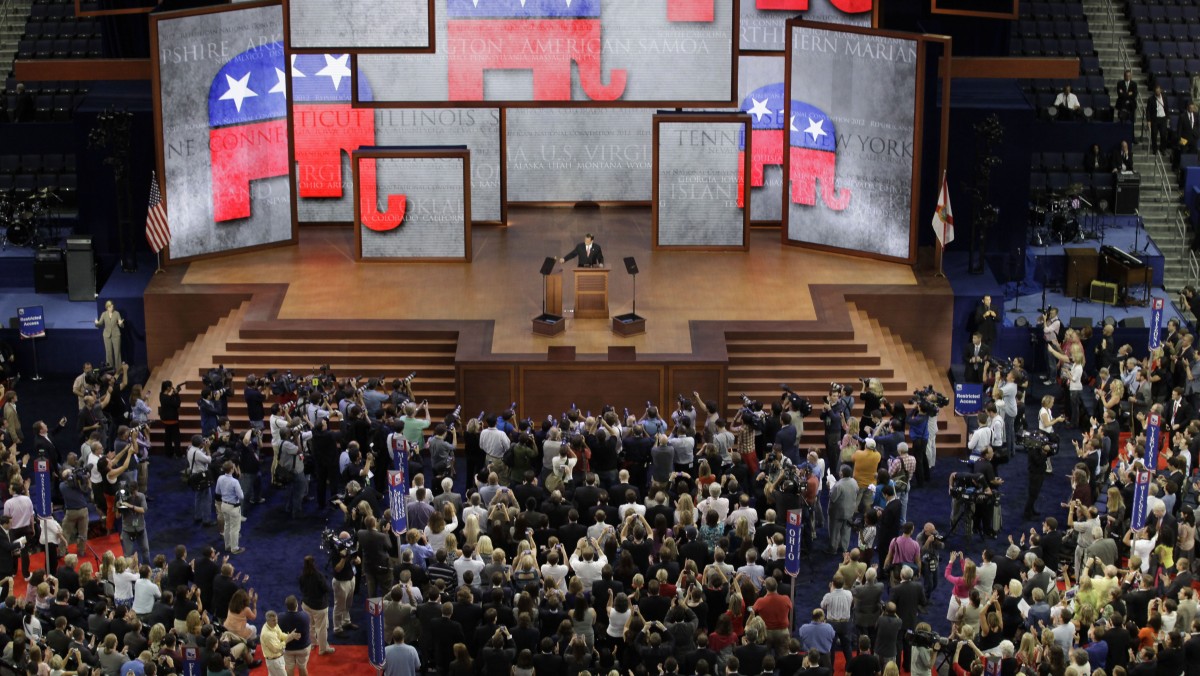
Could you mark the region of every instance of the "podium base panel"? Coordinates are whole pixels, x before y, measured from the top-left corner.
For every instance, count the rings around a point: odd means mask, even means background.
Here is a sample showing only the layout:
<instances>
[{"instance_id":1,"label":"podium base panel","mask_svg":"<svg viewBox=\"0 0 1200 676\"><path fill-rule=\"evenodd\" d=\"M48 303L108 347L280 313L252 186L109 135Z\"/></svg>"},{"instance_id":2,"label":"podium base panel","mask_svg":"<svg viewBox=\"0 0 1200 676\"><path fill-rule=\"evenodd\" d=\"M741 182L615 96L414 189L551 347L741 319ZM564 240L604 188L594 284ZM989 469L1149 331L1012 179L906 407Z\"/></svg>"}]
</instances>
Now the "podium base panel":
<instances>
[{"instance_id":1,"label":"podium base panel","mask_svg":"<svg viewBox=\"0 0 1200 676\"><path fill-rule=\"evenodd\" d=\"M551 337L560 335L565 332L566 323L563 317L551 314L543 314L536 317L532 320L532 332L536 335L546 336Z\"/></svg>"},{"instance_id":2,"label":"podium base panel","mask_svg":"<svg viewBox=\"0 0 1200 676\"><path fill-rule=\"evenodd\" d=\"M634 336L644 334L646 330L646 322L645 318L632 313L614 316L612 322L612 332L617 335L624 337Z\"/></svg>"}]
</instances>

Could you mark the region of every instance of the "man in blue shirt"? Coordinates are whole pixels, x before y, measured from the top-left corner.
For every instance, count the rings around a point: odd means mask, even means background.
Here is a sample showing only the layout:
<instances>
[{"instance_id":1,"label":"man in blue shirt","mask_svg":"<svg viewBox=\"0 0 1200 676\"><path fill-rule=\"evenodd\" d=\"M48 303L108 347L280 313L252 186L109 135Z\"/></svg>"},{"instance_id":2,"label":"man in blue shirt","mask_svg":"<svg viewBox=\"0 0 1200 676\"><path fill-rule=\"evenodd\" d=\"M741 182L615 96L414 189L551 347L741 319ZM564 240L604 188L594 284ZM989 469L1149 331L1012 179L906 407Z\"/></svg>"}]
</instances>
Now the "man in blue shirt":
<instances>
[{"instance_id":1,"label":"man in blue shirt","mask_svg":"<svg viewBox=\"0 0 1200 676\"><path fill-rule=\"evenodd\" d=\"M798 638L804 650L809 652L816 651L824 655L830 655L835 637L835 629L825 621L824 611L818 608L812 610L812 621L800 627Z\"/></svg>"},{"instance_id":2,"label":"man in blue shirt","mask_svg":"<svg viewBox=\"0 0 1200 676\"><path fill-rule=\"evenodd\" d=\"M219 511L223 521L223 536L226 550L232 554L240 554L245 551L239 544L241 524L243 520L242 507L244 495L241 483L235 474L239 470L232 461L226 460L222 466L223 473L218 479L215 486L215 495L218 502Z\"/></svg>"},{"instance_id":3,"label":"man in blue shirt","mask_svg":"<svg viewBox=\"0 0 1200 676\"><path fill-rule=\"evenodd\" d=\"M416 649L405 643L405 633L402 628L398 627L392 631L392 644L385 649L385 657L384 676L416 676L421 668L421 661Z\"/></svg>"}]
</instances>

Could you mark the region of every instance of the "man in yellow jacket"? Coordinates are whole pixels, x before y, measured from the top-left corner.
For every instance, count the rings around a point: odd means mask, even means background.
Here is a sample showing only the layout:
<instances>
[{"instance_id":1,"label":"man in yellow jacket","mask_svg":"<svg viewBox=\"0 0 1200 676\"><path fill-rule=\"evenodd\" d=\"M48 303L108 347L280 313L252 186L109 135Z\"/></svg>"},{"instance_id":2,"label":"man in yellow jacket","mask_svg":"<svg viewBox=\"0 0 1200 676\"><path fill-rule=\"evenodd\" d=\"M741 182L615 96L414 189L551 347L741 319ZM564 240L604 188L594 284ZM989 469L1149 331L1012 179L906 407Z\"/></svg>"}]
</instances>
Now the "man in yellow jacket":
<instances>
[{"instance_id":1,"label":"man in yellow jacket","mask_svg":"<svg viewBox=\"0 0 1200 676\"><path fill-rule=\"evenodd\" d=\"M285 669L283 655L285 644L289 641L300 638L300 634L294 631L286 635L278 625L278 617L274 610L266 613L266 621L260 636L263 653L269 676L285 676Z\"/></svg>"}]
</instances>

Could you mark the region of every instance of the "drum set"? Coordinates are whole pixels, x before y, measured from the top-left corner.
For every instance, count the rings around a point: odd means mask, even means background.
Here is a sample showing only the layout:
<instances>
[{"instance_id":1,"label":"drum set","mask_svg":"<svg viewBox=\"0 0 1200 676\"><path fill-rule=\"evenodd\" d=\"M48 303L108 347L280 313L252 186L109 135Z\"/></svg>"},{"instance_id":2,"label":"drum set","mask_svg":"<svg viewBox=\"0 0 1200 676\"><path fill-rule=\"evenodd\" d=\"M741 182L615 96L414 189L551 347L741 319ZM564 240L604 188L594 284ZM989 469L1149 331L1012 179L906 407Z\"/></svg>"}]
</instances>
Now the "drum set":
<instances>
[{"instance_id":1,"label":"drum set","mask_svg":"<svg viewBox=\"0 0 1200 676\"><path fill-rule=\"evenodd\" d=\"M1084 190L1082 184L1072 184L1064 191L1044 193L1040 192L1032 194L1028 212L1028 221L1029 245L1039 247L1051 244L1079 243L1089 238L1096 239L1097 233L1091 230L1086 230L1085 226L1096 225L1093 205L1083 196ZM1107 208L1106 202L1102 200L1099 206L1101 213Z\"/></svg>"},{"instance_id":2,"label":"drum set","mask_svg":"<svg viewBox=\"0 0 1200 676\"><path fill-rule=\"evenodd\" d=\"M50 226L51 198L58 200L57 195L49 188L43 188L23 196L0 192L0 226L4 226L4 234L0 241L0 248L7 249L10 245L16 247L29 247L37 249L44 239L43 231Z\"/></svg>"}]
</instances>

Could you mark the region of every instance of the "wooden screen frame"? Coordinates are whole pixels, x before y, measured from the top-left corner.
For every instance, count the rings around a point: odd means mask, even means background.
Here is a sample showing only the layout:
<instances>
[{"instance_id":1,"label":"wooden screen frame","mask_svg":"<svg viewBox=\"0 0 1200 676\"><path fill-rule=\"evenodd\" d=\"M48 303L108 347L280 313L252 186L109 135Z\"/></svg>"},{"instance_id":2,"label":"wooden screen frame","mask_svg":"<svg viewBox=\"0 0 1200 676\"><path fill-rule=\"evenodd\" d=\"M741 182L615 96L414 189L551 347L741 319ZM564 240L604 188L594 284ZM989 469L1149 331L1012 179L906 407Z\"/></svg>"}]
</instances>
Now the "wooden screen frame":
<instances>
[{"instance_id":1,"label":"wooden screen frame","mask_svg":"<svg viewBox=\"0 0 1200 676\"><path fill-rule=\"evenodd\" d=\"M435 262L472 262L471 216L470 153L469 148L457 147L444 149L403 147L377 147L369 150L357 149L351 153L354 209L355 249L355 261L360 262L422 263ZM462 160L463 176L464 254L460 256L434 257L364 257L362 250L363 227L361 223L360 179L360 161L366 159L458 159Z\"/></svg>"},{"instance_id":2,"label":"wooden screen frame","mask_svg":"<svg viewBox=\"0 0 1200 676\"><path fill-rule=\"evenodd\" d=\"M327 53L354 54L366 53L385 54L432 54L436 52L435 0L428 0L428 9L427 13L428 21L427 31L428 35L428 45L423 47L357 47L335 46L305 47L293 47L291 43L290 6L291 0L283 0L284 23L283 38L286 55L297 54L323 54ZM357 103L352 100L352 104Z\"/></svg>"},{"instance_id":3,"label":"wooden screen frame","mask_svg":"<svg viewBox=\"0 0 1200 676\"><path fill-rule=\"evenodd\" d=\"M913 159L910 181L912 191L910 197L909 244L907 256L901 257L793 240L789 239L790 183L790 145L786 147L783 156L784 187L782 196L783 204L780 226L781 243L785 245L884 261L912 264L916 262L920 200L920 179L921 175L924 114L923 100L926 80L924 70L927 43L934 42L945 44L948 38L937 36L806 21L802 19L789 19L786 24L784 97L785 119L790 119L792 111L791 101L793 32L795 28L805 28L903 40L916 43L917 53L915 66L916 88L914 99ZM942 138L945 138L947 118L944 113ZM940 153L945 153L944 142Z\"/></svg>"},{"instance_id":4,"label":"wooden screen frame","mask_svg":"<svg viewBox=\"0 0 1200 676\"><path fill-rule=\"evenodd\" d=\"M983 18L992 19L1000 19L1015 20L1019 18L1019 6L1020 0L1011 0L1011 11L1007 12L999 12L976 10L955 9L939 7L939 0L931 0L931 13L935 14Z\"/></svg>"},{"instance_id":5,"label":"wooden screen frame","mask_svg":"<svg viewBox=\"0 0 1200 676\"><path fill-rule=\"evenodd\" d=\"M500 220L472 221L473 225L508 226L507 173L507 111L504 107L494 106L470 106L474 109L498 110L499 114L500 216ZM292 72L288 67L285 71L286 83L286 95L288 110L288 131L291 157L295 156L295 126ZM293 218L300 225L307 227L333 227L354 226L355 221L299 221L299 199L321 199L319 198L301 198L298 194L298 187L293 184L292 189L297 198L293 203ZM349 53L351 97L351 109L361 108L353 103L358 97L359 73L356 53ZM421 109L451 108L452 106L421 106ZM295 159L291 162L293 177L297 171ZM285 58L290 64L290 59L285 46ZM300 50L301 54L308 52Z\"/></svg>"},{"instance_id":6,"label":"wooden screen frame","mask_svg":"<svg viewBox=\"0 0 1200 676\"><path fill-rule=\"evenodd\" d=\"M714 6L718 8L725 2L731 2L731 19L732 33L730 45L731 70L729 98L721 100L652 100L585 101L491 100L465 101L450 100L444 101L360 101L356 87L352 91L351 106L367 108L481 108L675 108L728 107L737 105L738 67L740 24L740 5L743 0L714 0ZM379 50L342 50L350 53L379 54ZM401 50L389 50L385 54L393 53L399 55L406 54ZM354 59L355 77L357 77L357 59Z\"/></svg>"},{"instance_id":7,"label":"wooden screen frame","mask_svg":"<svg viewBox=\"0 0 1200 676\"><path fill-rule=\"evenodd\" d=\"M651 214L652 236L651 251L732 251L745 252L749 250L751 202L749 181L752 158L752 126L751 115L744 113L658 113L652 117L652 181ZM743 160L743 175L746 179L743 186L742 227L742 245L660 245L659 240L659 213L660 165L659 150L660 128L661 124L712 124L710 123L739 124L743 125L745 148Z\"/></svg>"},{"instance_id":8,"label":"wooden screen frame","mask_svg":"<svg viewBox=\"0 0 1200 676\"><path fill-rule=\"evenodd\" d=\"M156 166L161 198L167 205L168 218L170 213L169 188L166 182L161 89L161 74L158 26L161 21L173 20L203 15L274 6L281 6L281 0L255 0L231 5L221 5L153 14L149 15L151 62L151 76L156 154ZM291 231L288 239L229 250L184 257L172 257L170 243L162 251L162 263L167 264L203 260L297 244L299 236L295 201L291 205ZM288 145L288 177L289 199L291 199L296 181L292 112L290 103L291 89L290 68L285 68L288 91L286 122ZM288 58L285 48L285 64Z\"/></svg>"},{"instance_id":9,"label":"wooden screen frame","mask_svg":"<svg viewBox=\"0 0 1200 676\"><path fill-rule=\"evenodd\" d=\"M156 2L153 6L121 8L106 10L97 10L83 11L81 0L74 0L74 6L75 16L83 18L142 14L149 14L155 11L161 2Z\"/></svg>"}]
</instances>

